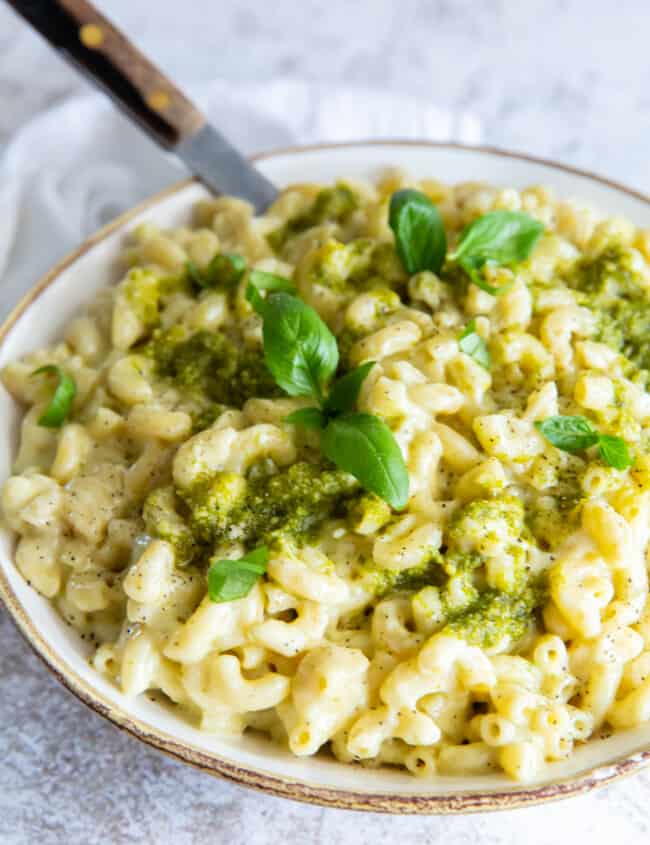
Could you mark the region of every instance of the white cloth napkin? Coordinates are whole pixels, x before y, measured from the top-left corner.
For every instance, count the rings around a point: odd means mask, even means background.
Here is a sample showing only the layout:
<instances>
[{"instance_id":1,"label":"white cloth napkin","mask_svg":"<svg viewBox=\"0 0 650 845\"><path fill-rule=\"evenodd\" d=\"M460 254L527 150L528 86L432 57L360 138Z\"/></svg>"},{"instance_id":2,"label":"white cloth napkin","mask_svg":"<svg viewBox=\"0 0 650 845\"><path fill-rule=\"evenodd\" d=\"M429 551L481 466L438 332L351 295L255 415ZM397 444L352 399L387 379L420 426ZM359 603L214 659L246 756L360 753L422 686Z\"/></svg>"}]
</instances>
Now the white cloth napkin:
<instances>
[{"instance_id":1,"label":"white cloth napkin","mask_svg":"<svg viewBox=\"0 0 650 845\"><path fill-rule=\"evenodd\" d=\"M136 202L186 175L182 165L163 153L135 127L131 126L102 95L74 97L36 117L17 133L0 160L0 311L5 312L27 288L61 256L79 244L87 235ZM475 143L481 139L480 123L468 114L455 115L415 98L360 89L340 89L279 79L264 85L237 85L220 80L190 92L233 143L246 153L290 144L381 137L453 140Z\"/></svg>"}]
</instances>

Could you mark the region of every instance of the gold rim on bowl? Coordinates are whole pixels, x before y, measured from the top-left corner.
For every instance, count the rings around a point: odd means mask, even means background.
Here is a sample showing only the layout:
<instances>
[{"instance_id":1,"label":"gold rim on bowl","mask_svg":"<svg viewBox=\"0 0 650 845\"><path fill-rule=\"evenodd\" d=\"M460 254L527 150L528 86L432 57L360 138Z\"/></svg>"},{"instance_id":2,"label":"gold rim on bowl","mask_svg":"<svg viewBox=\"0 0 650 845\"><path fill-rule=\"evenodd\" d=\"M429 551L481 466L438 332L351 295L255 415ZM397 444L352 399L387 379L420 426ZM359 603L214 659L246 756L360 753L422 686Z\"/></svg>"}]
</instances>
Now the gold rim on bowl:
<instances>
[{"instance_id":1,"label":"gold rim on bowl","mask_svg":"<svg viewBox=\"0 0 650 845\"><path fill-rule=\"evenodd\" d=\"M326 787L276 775L259 768L245 767L212 752L205 752L187 745L133 717L106 699L67 665L42 636L16 596L4 572L0 568L0 597L17 626L33 650L60 682L81 701L101 716L148 745L175 759L189 764L209 774L277 796L330 807L399 814L453 814L502 810L533 805L585 793L634 773L650 764L650 749L620 756L607 763L594 766L586 771L546 784L519 787L513 784L513 789L460 791L456 794L439 794L364 792ZM599 183L650 205L650 196L588 171L542 158L486 146L444 142L406 140L349 142L286 147L253 156L255 162L286 155L368 146L430 147L492 155L543 165ZM17 321L62 272L93 247L137 216L192 184L193 179L185 179L161 191L125 212L93 234L80 246L60 261L25 294L0 326L0 346Z\"/></svg>"}]
</instances>

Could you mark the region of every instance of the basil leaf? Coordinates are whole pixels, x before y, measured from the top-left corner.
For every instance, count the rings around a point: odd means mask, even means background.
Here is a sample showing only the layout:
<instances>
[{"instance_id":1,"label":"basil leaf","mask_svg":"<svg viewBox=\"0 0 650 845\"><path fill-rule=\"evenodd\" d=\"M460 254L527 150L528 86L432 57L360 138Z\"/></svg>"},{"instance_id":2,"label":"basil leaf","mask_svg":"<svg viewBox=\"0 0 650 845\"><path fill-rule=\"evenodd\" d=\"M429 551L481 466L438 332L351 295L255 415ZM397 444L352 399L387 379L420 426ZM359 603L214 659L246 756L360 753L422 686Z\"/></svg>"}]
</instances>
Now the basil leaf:
<instances>
[{"instance_id":1,"label":"basil leaf","mask_svg":"<svg viewBox=\"0 0 650 845\"><path fill-rule=\"evenodd\" d=\"M473 282L494 295L502 292L504 288L496 288L485 281L479 273L487 263L508 267L515 265L527 259L544 231L544 225L525 213L503 210L497 210L486 214L469 224L461 234L457 249L448 257L458 262L470 276Z\"/></svg>"},{"instance_id":2,"label":"basil leaf","mask_svg":"<svg viewBox=\"0 0 650 845\"><path fill-rule=\"evenodd\" d=\"M442 219L436 207L426 195L416 190L407 189L396 192L392 195L389 208L389 224L395 235L396 249L404 267L410 275L427 269L438 274L443 265L447 248L447 239Z\"/></svg>"},{"instance_id":3,"label":"basil leaf","mask_svg":"<svg viewBox=\"0 0 650 845\"><path fill-rule=\"evenodd\" d=\"M266 364L279 386L291 396L309 396L321 401L325 384L335 372L338 365L338 350L335 337L314 309L307 305L299 299L284 292L269 295L262 306L264 351Z\"/></svg>"},{"instance_id":4,"label":"basil leaf","mask_svg":"<svg viewBox=\"0 0 650 845\"><path fill-rule=\"evenodd\" d=\"M356 404L361 387L364 381L375 363L374 361L369 361L352 370L335 382L330 391L329 395L324 404L324 410L327 412L340 412L344 413L352 410Z\"/></svg>"},{"instance_id":5,"label":"basil leaf","mask_svg":"<svg viewBox=\"0 0 650 845\"><path fill-rule=\"evenodd\" d=\"M265 574L268 561L268 550L265 546L261 546L237 560L212 560L208 573L208 592L210 600L216 603L228 602L245 597L250 591L261 575Z\"/></svg>"},{"instance_id":6,"label":"basil leaf","mask_svg":"<svg viewBox=\"0 0 650 845\"><path fill-rule=\"evenodd\" d=\"M597 444L599 455L605 464L623 471L634 463L634 458L624 440L620 437L598 433L587 419L581 416L555 416L542 421L535 422L535 427L556 447L568 452L574 452L589 448Z\"/></svg>"},{"instance_id":7,"label":"basil leaf","mask_svg":"<svg viewBox=\"0 0 650 845\"><path fill-rule=\"evenodd\" d=\"M491 360L489 351L484 340L476 331L476 322L473 318L459 337L459 347L461 351L473 358L478 363L486 369L490 369Z\"/></svg>"},{"instance_id":8,"label":"basil leaf","mask_svg":"<svg viewBox=\"0 0 650 845\"><path fill-rule=\"evenodd\" d=\"M599 434L593 427L589 420L582 416L554 416L541 421L536 421L534 424L537 429L552 445L566 452L574 452L589 448L599 442Z\"/></svg>"},{"instance_id":9,"label":"basil leaf","mask_svg":"<svg viewBox=\"0 0 650 845\"><path fill-rule=\"evenodd\" d=\"M71 410L76 393L76 384L73 378L57 365L45 365L32 372L32 377L43 374L56 376L57 384L55 391L49 404L38 420L38 425L50 428L58 428L62 426Z\"/></svg>"},{"instance_id":10,"label":"basil leaf","mask_svg":"<svg viewBox=\"0 0 650 845\"><path fill-rule=\"evenodd\" d=\"M327 421L325 414L319 409L315 407L308 407L299 409L293 412L284 418L284 422L312 430L321 430L325 428Z\"/></svg>"},{"instance_id":11,"label":"basil leaf","mask_svg":"<svg viewBox=\"0 0 650 845\"><path fill-rule=\"evenodd\" d=\"M627 445L623 439L619 437L610 435L600 435L598 443L598 449L601 459L607 464L619 470L623 470L629 467L634 463L634 459Z\"/></svg>"},{"instance_id":12,"label":"basil leaf","mask_svg":"<svg viewBox=\"0 0 650 845\"><path fill-rule=\"evenodd\" d=\"M246 259L238 253L221 253L214 256L207 266L202 269L193 261L187 261L186 266L187 274L191 281L201 288L212 287L223 287L232 289L239 283L246 269Z\"/></svg>"},{"instance_id":13,"label":"basil leaf","mask_svg":"<svg viewBox=\"0 0 650 845\"><path fill-rule=\"evenodd\" d=\"M406 505L409 495L409 476L400 448L388 426L376 416L363 413L353 413L344 415L329 422L321 438L321 446L325 456L343 470L351 474L370 492L374 493L396 509L401 509Z\"/></svg>"},{"instance_id":14,"label":"basil leaf","mask_svg":"<svg viewBox=\"0 0 650 845\"><path fill-rule=\"evenodd\" d=\"M261 295L261 291L272 292L284 292L294 294L296 293L296 288L290 280L284 277L264 271L255 270L251 270L248 277L248 284L246 292L246 297L257 313L263 316L264 306L266 301Z\"/></svg>"}]
</instances>

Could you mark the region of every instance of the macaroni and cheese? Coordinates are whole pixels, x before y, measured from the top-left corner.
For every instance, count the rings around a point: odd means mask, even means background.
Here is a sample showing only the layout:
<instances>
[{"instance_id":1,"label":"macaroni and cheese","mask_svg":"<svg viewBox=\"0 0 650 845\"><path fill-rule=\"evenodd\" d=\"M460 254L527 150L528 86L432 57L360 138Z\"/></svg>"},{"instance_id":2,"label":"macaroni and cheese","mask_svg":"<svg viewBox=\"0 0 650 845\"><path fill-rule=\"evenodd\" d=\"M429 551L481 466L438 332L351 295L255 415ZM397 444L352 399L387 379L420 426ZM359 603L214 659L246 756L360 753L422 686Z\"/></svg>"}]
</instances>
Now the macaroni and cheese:
<instances>
[{"instance_id":1,"label":"macaroni and cheese","mask_svg":"<svg viewBox=\"0 0 650 845\"><path fill-rule=\"evenodd\" d=\"M166 231L141 224L124 251L124 277L70 324L60 342L4 367L1 379L26 410L13 473L1 491L4 519L18 537L15 562L23 575L94 648L93 664L131 696L154 692L207 732L262 731L300 756L326 749L346 763L398 765L421 777L502 771L521 782L539 777L546 763L569 756L576 743L650 719L650 611L647 564L650 517L650 352L650 232L557 198L547 188L501 189L482 184L411 183L404 174L390 171L375 184L292 185L261 218L242 200L224 197L199 202L192 226ZM313 307L337 337L340 375L368 361L376 362L361 385L356 408L380 418L390 429L408 468L409 503L398 511L323 456L317 431L286 422L287 416L311 403L283 392L265 365L261 320L245 294L251 268L292 280L302 301ZM423 192L439 210L451 248L467 224L494 210L523 211L545 229L527 260L507 267L488 261L481 271L493 294L449 259L439 271L407 272L397 253L387 211L391 194L407 186ZM206 583L210 561L239 559L262 544L269 551L266 568L240 599L213 602ZM54 365L75 381L74 403L58 427L39 423L52 400L52 377L33 371ZM579 417L594 427L581 448L561 449L544 434L544 420ZM630 461L607 460L606 445L614 441L629 449Z\"/></svg>"}]
</instances>

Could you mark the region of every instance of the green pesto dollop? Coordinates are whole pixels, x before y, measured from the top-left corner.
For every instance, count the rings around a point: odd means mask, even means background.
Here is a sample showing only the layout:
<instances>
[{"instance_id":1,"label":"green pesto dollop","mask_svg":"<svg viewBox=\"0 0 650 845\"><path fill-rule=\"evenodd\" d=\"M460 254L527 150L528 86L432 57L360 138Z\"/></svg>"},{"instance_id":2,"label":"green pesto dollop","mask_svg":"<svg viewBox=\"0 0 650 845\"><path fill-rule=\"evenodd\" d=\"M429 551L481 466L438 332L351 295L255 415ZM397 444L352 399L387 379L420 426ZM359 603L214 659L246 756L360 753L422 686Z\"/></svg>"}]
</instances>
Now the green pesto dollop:
<instances>
[{"instance_id":1,"label":"green pesto dollop","mask_svg":"<svg viewBox=\"0 0 650 845\"><path fill-rule=\"evenodd\" d=\"M528 585L523 591L517 594L512 594L497 590L487 589L481 592L476 600L466 608L452 614L444 629L466 640L469 644L486 649L493 648L505 642L513 643L519 640L527 631L534 618L535 610L543 604L546 599L546 589L542 584Z\"/></svg>"},{"instance_id":2,"label":"green pesto dollop","mask_svg":"<svg viewBox=\"0 0 650 845\"><path fill-rule=\"evenodd\" d=\"M358 199L355 193L346 184L340 183L334 187L321 190L317 195L311 207L305 212L293 217L282 226L270 233L267 238L269 243L274 250L280 251L288 239L313 227L328 222L338 223L346 220L358 206Z\"/></svg>"},{"instance_id":3,"label":"green pesto dollop","mask_svg":"<svg viewBox=\"0 0 650 845\"><path fill-rule=\"evenodd\" d=\"M413 611L421 617L427 618L430 626L437 630L443 627L452 615L470 606L478 600L479 594L474 575L471 569L457 571L448 577L444 583L440 585L429 584L420 589L412 598Z\"/></svg>"},{"instance_id":4,"label":"green pesto dollop","mask_svg":"<svg viewBox=\"0 0 650 845\"><path fill-rule=\"evenodd\" d=\"M363 535L375 533L385 526L392 519L392 511L390 505L375 494L366 492L348 502L348 523L351 530L356 533Z\"/></svg>"},{"instance_id":5,"label":"green pesto dollop","mask_svg":"<svg viewBox=\"0 0 650 845\"><path fill-rule=\"evenodd\" d=\"M304 264L298 269L299 287L304 288L315 286L324 287L341 294L352 296L364 291L382 291L390 297L390 291L396 289L405 289L408 277L398 257L393 244L388 242L378 242L368 238L360 238L344 243L332 238L308 255Z\"/></svg>"},{"instance_id":6,"label":"green pesto dollop","mask_svg":"<svg viewBox=\"0 0 650 845\"><path fill-rule=\"evenodd\" d=\"M447 532L447 540L450 550L456 553L477 555L483 564L494 554L495 548L500 555L506 555L511 559L512 567L505 568L496 586L509 593L515 593L521 590L527 579L527 551L532 538L525 521L525 510L521 500L509 493L491 498L484 498L473 500L458 511L453 518Z\"/></svg>"},{"instance_id":7,"label":"green pesto dollop","mask_svg":"<svg viewBox=\"0 0 650 845\"><path fill-rule=\"evenodd\" d=\"M517 542L521 537L524 527L524 506L520 499L512 495L506 494L490 498L474 499L455 513L447 532L449 546L462 552L480 552L494 543L504 544Z\"/></svg>"},{"instance_id":8,"label":"green pesto dollop","mask_svg":"<svg viewBox=\"0 0 650 845\"><path fill-rule=\"evenodd\" d=\"M503 554L507 554L514 563L514 576L501 586L505 593L515 594L523 589L527 580L526 558L528 545L533 538L526 524L523 502L515 496L505 494L497 497L476 499L457 510L445 534L445 543L441 550L430 550L418 565L402 570L379 569L368 565L363 568L362 576L376 595L381 596L396 592L415 592L427 586L437 587L439 597L446 608L446 593L450 596L449 608L454 607L454 596L458 590L466 597L479 595L472 589L475 576L485 564L496 543Z\"/></svg>"},{"instance_id":9,"label":"green pesto dollop","mask_svg":"<svg viewBox=\"0 0 650 845\"><path fill-rule=\"evenodd\" d=\"M579 528L582 504L585 498L582 482L587 463L577 456L571 456L568 461L557 473L555 483L545 490L545 495L536 497L526 509L526 524L537 544L545 551L555 549L571 534Z\"/></svg>"},{"instance_id":10,"label":"green pesto dollop","mask_svg":"<svg viewBox=\"0 0 650 845\"><path fill-rule=\"evenodd\" d=\"M361 576L365 586L369 589L379 598L398 593L414 593L430 585L442 586L445 582L445 572L441 565L441 556L436 552L432 552L430 556L419 564L402 570L381 569L371 565L362 566Z\"/></svg>"},{"instance_id":11,"label":"green pesto dollop","mask_svg":"<svg viewBox=\"0 0 650 845\"><path fill-rule=\"evenodd\" d=\"M479 555L452 551L441 552L436 550L428 553L423 561L417 565L400 570L380 569L368 564L362 568L362 576L367 586L380 598L393 593L411 593L419 591L426 587L436 587L441 601L445 602L446 592L457 590L462 581L463 589L470 588L473 578L472 573L481 566L482 561ZM475 590L470 594L474 596Z\"/></svg>"},{"instance_id":12,"label":"green pesto dollop","mask_svg":"<svg viewBox=\"0 0 650 845\"><path fill-rule=\"evenodd\" d=\"M235 539L232 535L232 527L238 511L244 507L248 491L247 481L243 476L232 472L219 472L214 477L200 481L194 486L189 494L181 494L189 510L189 523L192 534L198 542L205 544L226 538Z\"/></svg>"},{"instance_id":13,"label":"green pesto dollop","mask_svg":"<svg viewBox=\"0 0 650 845\"><path fill-rule=\"evenodd\" d=\"M597 339L611 346L631 361L641 370L650 370L650 344L646 341L650 333L650 298L641 276L634 270L630 253L622 245L610 244L595 257L585 257L578 260L567 275L567 284L576 291L579 303L591 309L596 315L598 320Z\"/></svg>"},{"instance_id":14,"label":"green pesto dollop","mask_svg":"<svg viewBox=\"0 0 650 845\"><path fill-rule=\"evenodd\" d=\"M164 540L170 543L174 549L177 563L182 566L188 563L196 556L198 548L192 532L181 513L182 503L171 486L156 489L150 493L144 503L143 510L143 517L145 524L146 532L153 537Z\"/></svg>"},{"instance_id":15,"label":"green pesto dollop","mask_svg":"<svg viewBox=\"0 0 650 845\"><path fill-rule=\"evenodd\" d=\"M547 496L538 501L527 513L527 525L538 545L544 550L554 550L571 534L579 528L581 508L581 500L575 497L553 496Z\"/></svg>"},{"instance_id":16,"label":"green pesto dollop","mask_svg":"<svg viewBox=\"0 0 650 845\"><path fill-rule=\"evenodd\" d=\"M417 566L400 571L364 569L361 577L379 598L396 593L412 594L413 609L436 630L445 630L484 648L492 648L505 641L514 642L521 638L533 620L535 611L544 601L545 591L541 584L530 579L526 563L529 545L534 540L526 523L526 515L522 501L510 494L492 498L474 500L458 510L445 533L445 543L440 550L433 551ZM509 557L514 566L514 575L505 579L499 589L485 586L485 566L495 549Z\"/></svg>"},{"instance_id":17,"label":"green pesto dollop","mask_svg":"<svg viewBox=\"0 0 650 845\"><path fill-rule=\"evenodd\" d=\"M150 268L142 267L135 267L130 270L121 284L121 290L132 309L145 326L152 327L158 323L161 300L165 297L187 288L187 283L183 275L164 275Z\"/></svg>"},{"instance_id":18,"label":"green pesto dollop","mask_svg":"<svg viewBox=\"0 0 650 845\"><path fill-rule=\"evenodd\" d=\"M155 325L159 317L160 283L160 278L158 274L149 269L143 268L133 268L127 275L122 285L122 290L129 304L137 316L145 326Z\"/></svg>"},{"instance_id":19,"label":"green pesto dollop","mask_svg":"<svg viewBox=\"0 0 650 845\"><path fill-rule=\"evenodd\" d=\"M144 350L155 360L158 374L200 397L204 405L211 402L213 411L217 414L214 404L239 408L251 397L275 397L282 394L265 364L262 349L237 345L223 333L204 330L191 333L181 325L166 329L157 329Z\"/></svg>"},{"instance_id":20,"label":"green pesto dollop","mask_svg":"<svg viewBox=\"0 0 650 845\"><path fill-rule=\"evenodd\" d=\"M189 523L194 536L200 543L211 543L229 540L237 540L251 547L264 543L271 543L277 534L288 534L300 539L305 537L323 521L343 508L346 500L356 492L358 485L351 476L340 471L301 461L272 475L251 471L246 479L231 473L219 473L215 477L200 481L189 491L181 494L189 510Z\"/></svg>"}]
</instances>

